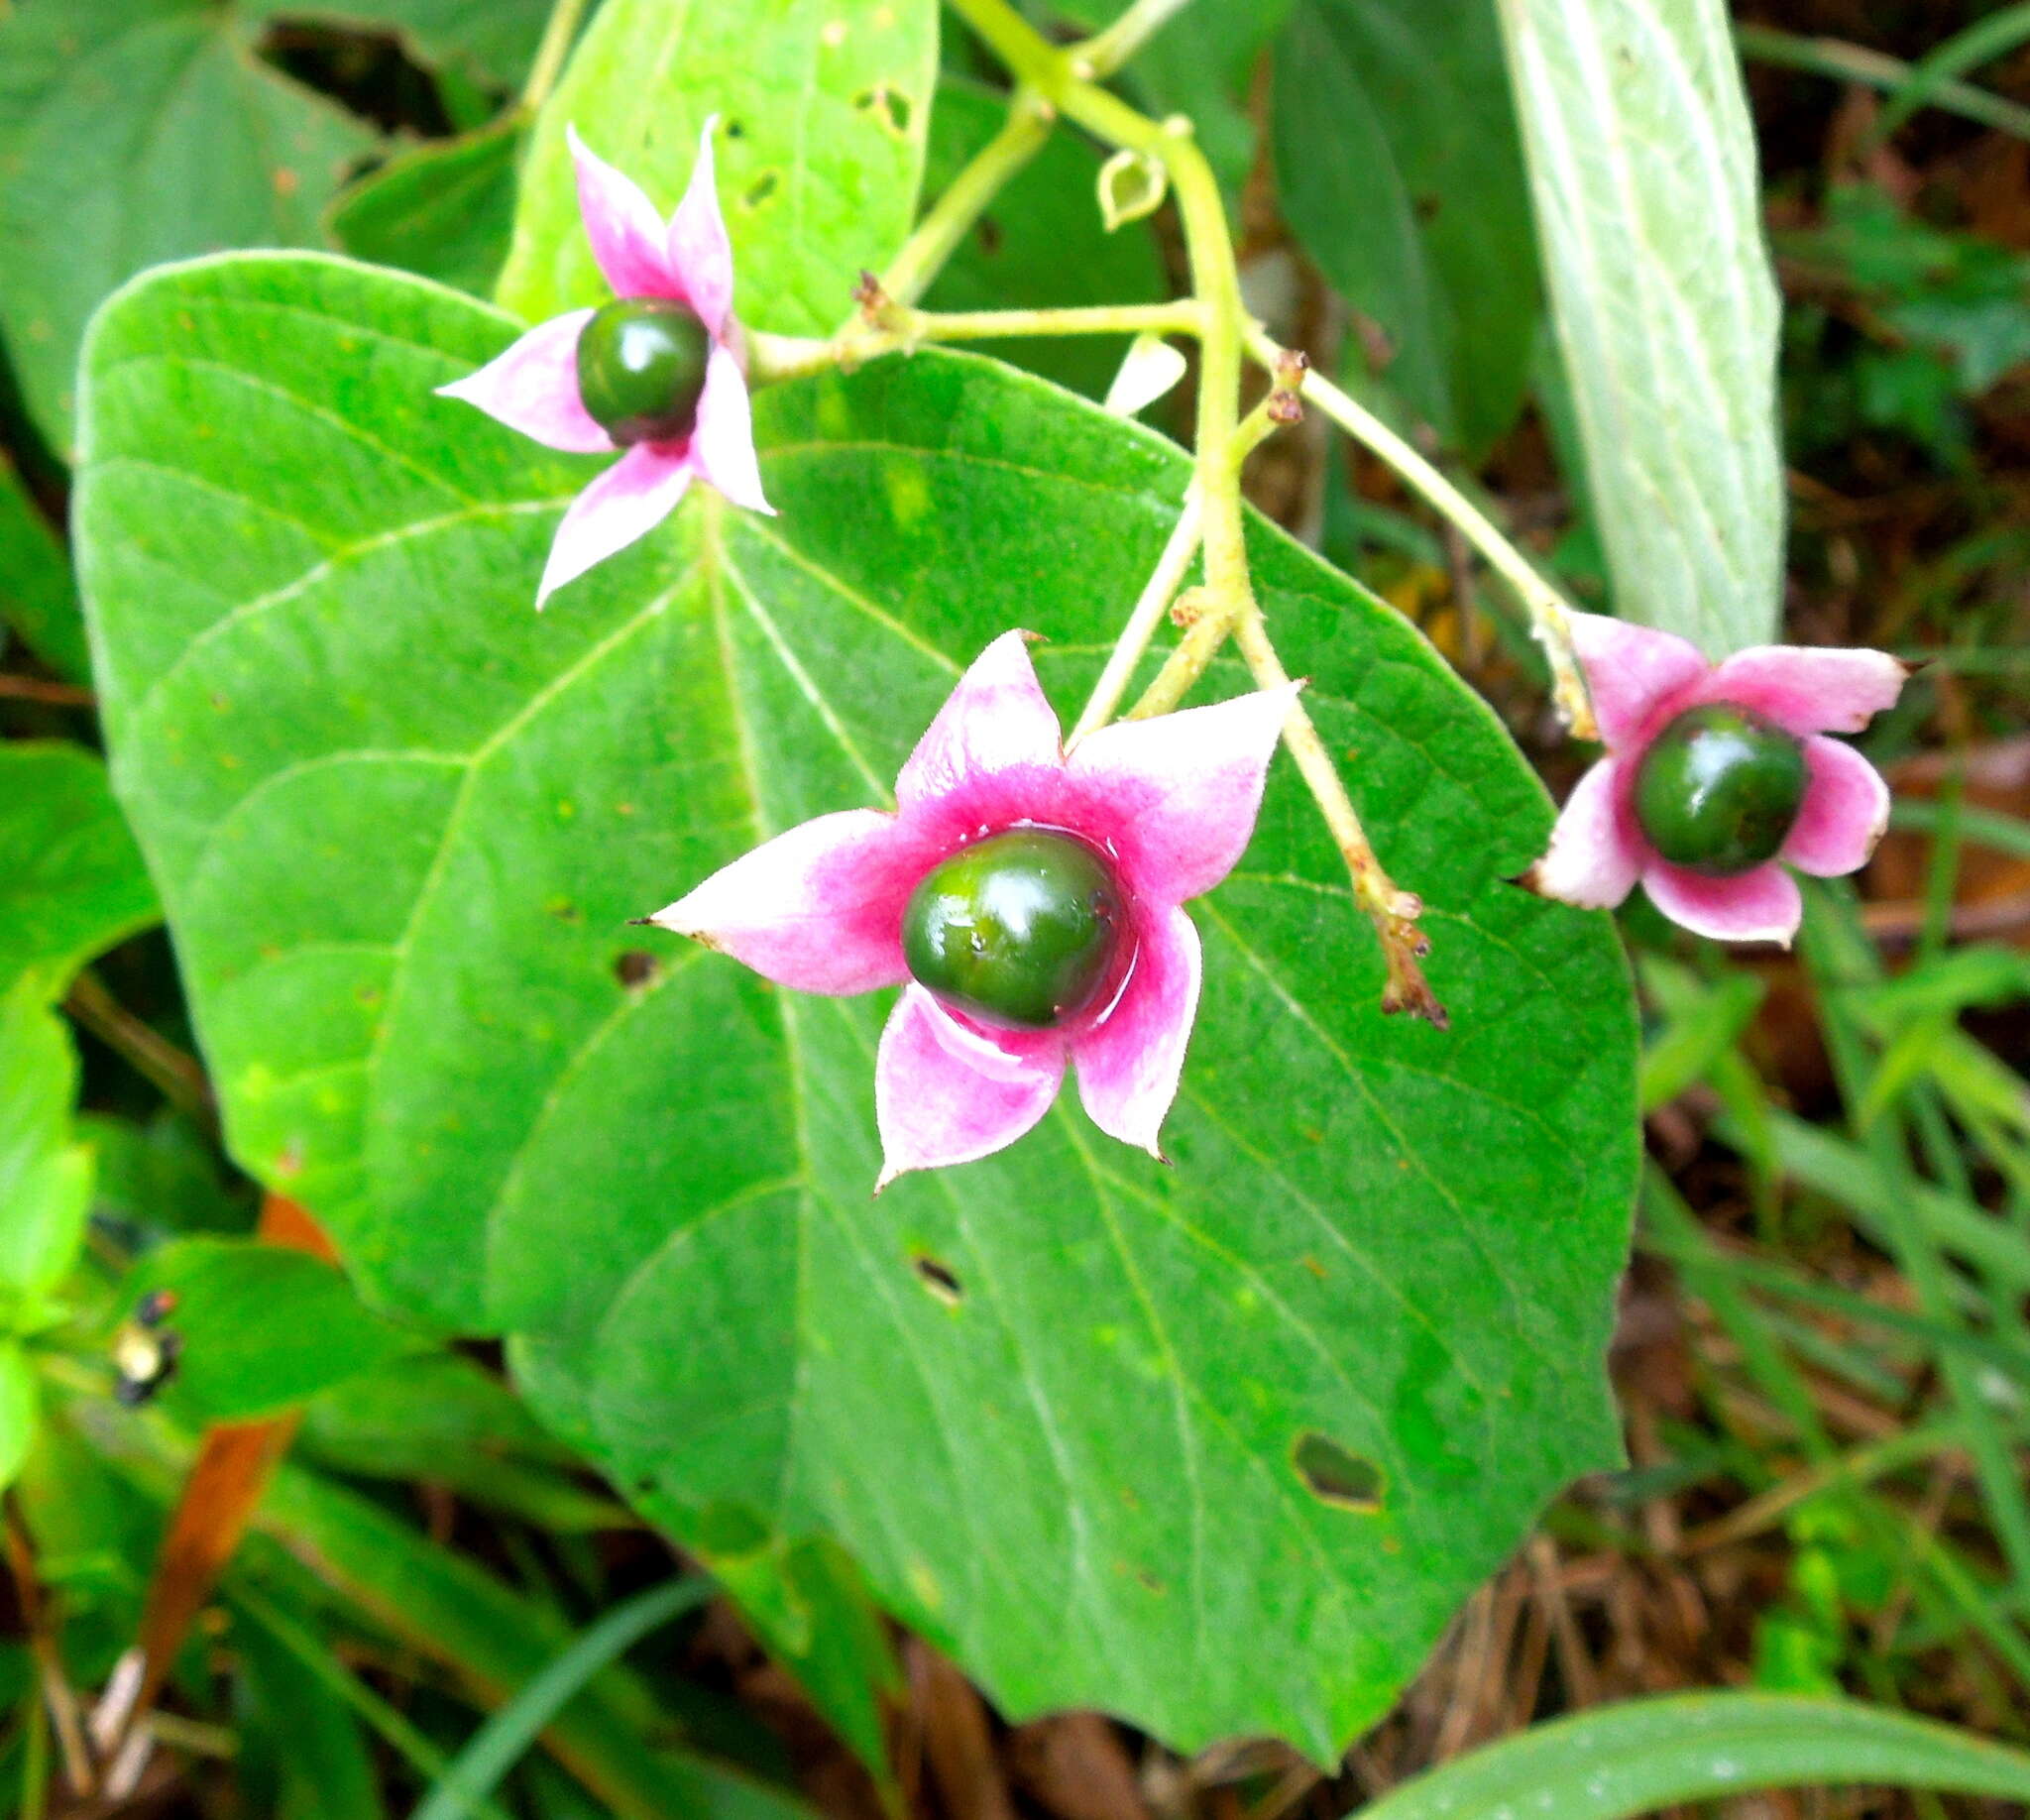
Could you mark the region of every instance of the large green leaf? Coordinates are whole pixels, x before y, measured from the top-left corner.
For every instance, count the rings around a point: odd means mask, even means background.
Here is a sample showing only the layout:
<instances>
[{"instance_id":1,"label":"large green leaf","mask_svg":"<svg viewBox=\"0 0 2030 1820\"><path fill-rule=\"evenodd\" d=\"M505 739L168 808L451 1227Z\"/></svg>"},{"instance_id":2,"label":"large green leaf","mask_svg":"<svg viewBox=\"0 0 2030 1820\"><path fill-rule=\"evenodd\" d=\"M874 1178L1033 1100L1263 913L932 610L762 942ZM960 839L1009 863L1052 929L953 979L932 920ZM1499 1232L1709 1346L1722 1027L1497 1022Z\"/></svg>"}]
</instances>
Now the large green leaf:
<instances>
[{"instance_id":1,"label":"large green leaf","mask_svg":"<svg viewBox=\"0 0 2030 1820\"><path fill-rule=\"evenodd\" d=\"M454 1326L506 1328L540 1404L709 1557L811 1535L845 1543L885 1602L958 1654L1011 1712L1101 1704L1188 1745L1232 1731L1282 1731L1323 1758L1388 1704L1453 1607L1566 1478L1617 1456L1602 1359L1635 1169L1632 997L1610 925L1507 886L1546 838L1550 806L1494 719L1398 616L1275 532L1257 527L1258 586L1367 823L1399 877L1424 895L1451 1034L1380 1016L1381 962L1306 796L1279 765L1248 861L1202 909L1207 986L1165 1171L1064 1112L999 1160L895 1186L875 1201L870 1071L882 1004L784 995L726 961L623 926L775 828L882 793L965 660L1010 624L1038 628L1046 685L1072 705L1163 542L1186 474L1172 445L986 360L934 353L765 391L756 405L773 519L734 513L701 492L673 524L532 614L533 583L564 501L597 465L548 455L431 393L502 348L514 325L454 292L331 260L239 256L151 277L107 310L92 344L79 533L119 787L158 871L238 1158L318 1210L383 1302ZM1333 1468L1379 1481L1374 1506L1329 1495Z\"/></svg>"},{"instance_id":2,"label":"large green leaf","mask_svg":"<svg viewBox=\"0 0 2030 1820\"><path fill-rule=\"evenodd\" d=\"M108 788L104 765L94 753L60 741L0 743L0 992L33 971L47 997L60 996L79 967L101 952L159 919L157 897L132 836Z\"/></svg>"},{"instance_id":3,"label":"large green leaf","mask_svg":"<svg viewBox=\"0 0 2030 1820\"><path fill-rule=\"evenodd\" d=\"M1510 427L1520 407L1536 336L1538 291L1526 186L1494 15L1482 0L1299 0L1276 51L1275 137L1280 195L1293 226L1335 289L1386 331L1393 346L1388 381L1441 434L1477 455Z\"/></svg>"},{"instance_id":4,"label":"large green leaf","mask_svg":"<svg viewBox=\"0 0 2030 1820\"><path fill-rule=\"evenodd\" d=\"M504 305L532 320L608 296L581 230L566 128L575 123L594 150L629 173L664 211L673 207L692 170L705 117L718 113L719 188L735 255L738 312L753 327L801 335L830 332L848 312L856 273L884 263L910 227L922 167L937 54L937 0L766 0L760 5L708 4L706 0L606 0L538 123L527 157L514 240L498 291Z\"/></svg>"},{"instance_id":5,"label":"large green leaf","mask_svg":"<svg viewBox=\"0 0 2030 1820\"><path fill-rule=\"evenodd\" d=\"M1628 1820L1679 1803L1722 1801L1760 1789L1828 1784L1897 1785L2030 1802L2030 1757L1972 1734L1895 1712L1846 1702L1750 1693L1704 1693L1635 1701L1586 1712L1536 1727L1419 1776L1360 1811L1360 1820L1511 1820L1518 1814L1541 1812L1563 1820Z\"/></svg>"},{"instance_id":6,"label":"large green leaf","mask_svg":"<svg viewBox=\"0 0 2030 1820\"><path fill-rule=\"evenodd\" d=\"M1620 613L1691 638L1714 656L1770 640L1779 620L1784 507L1774 391L1779 300L1762 234L1753 138L1724 0L1497 0L1530 174L1544 269Z\"/></svg>"},{"instance_id":7,"label":"large green leaf","mask_svg":"<svg viewBox=\"0 0 2030 1820\"><path fill-rule=\"evenodd\" d=\"M230 246L317 244L322 210L349 164L375 143L370 130L335 106L288 81L253 54L258 25L237 8L210 0L22 0L0 23L0 325L30 409L53 447L69 449L74 367L84 326L92 308L127 277L157 262Z\"/></svg>"},{"instance_id":8,"label":"large green leaf","mask_svg":"<svg viewBox=\"0 0 2030 1820\"><path fill-rule=\"evenodd\" d=\"M4 452L0 452L0 626L10 626L39 657L67 679L81 683L89 680L90 663L81 615L66 553L53 528L40 512Z\"/></svg>"},{"instance_id":9,"label":"large green leaf","mask_svg":"<svg viewBox=\"0 0 2030 1820\"><path fill-rule=\"evenodd\" d=\"M79 1067L65 1027L47 1007L35 980L25 977L0 996L0 1334L40 1323L44 1301L68 1273L82 1243L91 1191L91 1154L73 1141L72 1118Z\"/></svg>"}]
</instances>

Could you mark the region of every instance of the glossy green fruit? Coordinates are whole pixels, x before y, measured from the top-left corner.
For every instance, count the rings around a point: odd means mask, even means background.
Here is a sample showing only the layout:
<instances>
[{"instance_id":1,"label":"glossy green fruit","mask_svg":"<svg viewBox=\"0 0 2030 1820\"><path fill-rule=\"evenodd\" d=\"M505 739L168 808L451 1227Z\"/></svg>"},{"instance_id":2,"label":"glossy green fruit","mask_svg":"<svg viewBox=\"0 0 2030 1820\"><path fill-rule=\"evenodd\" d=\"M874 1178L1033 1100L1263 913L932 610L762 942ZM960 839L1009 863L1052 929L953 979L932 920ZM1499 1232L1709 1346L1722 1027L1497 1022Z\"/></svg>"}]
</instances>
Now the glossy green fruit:
<instances>
[{"instance_id":1,"label":"glossy green fruit","mask_svg":"<svg viewBox=\"0 0 2030 1820\"><path fill-rule=\"evenodd\" d=\"M576 356L579 391L588 413L620 445L681 440L693 433L712 344L704 323L688 306L671 298L621 298L599 309L580 334Z\"/></svg>"},{"instance_id":2,"label":"glossy green fruit","mask_svg":"<svg viewBox=\"0 0 2030 1820\"><path fill-rule=\"evenodd\" d=\"M945 1002L984 1023L1016 1029L1043 1030L1085 1008L1107 979L1126 924L1121 894L1102 858L1077 838L1044 829L1016 829L978 842L946 859L921 880L908 902L903 925L904 954L912 975Z\"/></svg>"},{"instance_id":3,"label":"glossy green fruit","mask_svg":"<svg viewBox=\"0 0 2030 1820\"><path fill-rule=\"evenodd\" d=\"M1733 705L1716 703L1688 710L1669 722L1643 754L1635 787L1635 810L1643 834L1666 860L1705 875L1726 876L1745 872L1775 857L1796 820L1809 779L1801 742L1759 716Z\"/></svg>"}]
</instances>

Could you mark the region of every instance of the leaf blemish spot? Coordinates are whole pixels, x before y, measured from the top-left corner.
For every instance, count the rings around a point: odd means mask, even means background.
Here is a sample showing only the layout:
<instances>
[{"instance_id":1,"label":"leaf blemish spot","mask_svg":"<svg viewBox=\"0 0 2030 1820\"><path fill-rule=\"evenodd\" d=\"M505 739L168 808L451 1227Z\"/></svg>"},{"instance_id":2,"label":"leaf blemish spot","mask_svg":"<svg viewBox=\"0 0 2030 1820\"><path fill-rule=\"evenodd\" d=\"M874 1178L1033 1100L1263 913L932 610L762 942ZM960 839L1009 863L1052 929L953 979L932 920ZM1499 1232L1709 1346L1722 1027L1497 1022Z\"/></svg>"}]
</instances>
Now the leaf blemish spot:
<instances>
[{"instance_id":1,"label":"leaf blemish spot","mask_svg":"<svg viewBox=\"0 0 2030 1820\"><path fill-rule=\"evenodd\" d=\"M884 82L862 92L854 98L853 104L856 109L873 117L883 130L898 139L907 138L912 111L910 99Z\"/></svg>"},{"instance_id":2,"label":"leaf blemish spot","mask_svg":"<svg viewBox=\"0 0 2030 1820\"><path fill-rule=\"evenodd\" d=\"M655 983L662 973L662 964L654 955L642 950L627 950L619 955L614 964L615 976L620 985L631 992L639 991Z\"/></svg>"},{"instance_id":3,"label":"leaf blemish spot","mask_svg":"<svg viewBox=\"0 0 2030 1820\"><path fill-rule=\"evenodd\" d=\"M960 1307L964 1294L963 1287L956 1273L940 1260L926 1253L916 1253L912 1259L912 1266L918 1278L934 1298L952 1308Z\"/></svg>"},{"instance_id":4,"label":"leaf blemish spot","mask_svg":"<svg viewBox=\"0 0 2030 1820\"><path fill-rule=\"evenodd\" d=\"M741 200L744 207L750 210L760 207L774 194L779 185L779 175L774 170L762 171L742 194Z\"/></svg>"},{"instance_id":5,"label":"leaf blemish spot","mask_svg":"<svg viewBox=\"0 0 2030 1820\"><path fill-rule=\"evenodd\" d=\"M1293 1451L1293 1463L1307 1489L1323 1503L1365 1515L1380 1513L1387 1477L1376 1463L1352 1452L1322 1433L1308 1430L1297 1438Z\"/></svg>"}]
</instances>

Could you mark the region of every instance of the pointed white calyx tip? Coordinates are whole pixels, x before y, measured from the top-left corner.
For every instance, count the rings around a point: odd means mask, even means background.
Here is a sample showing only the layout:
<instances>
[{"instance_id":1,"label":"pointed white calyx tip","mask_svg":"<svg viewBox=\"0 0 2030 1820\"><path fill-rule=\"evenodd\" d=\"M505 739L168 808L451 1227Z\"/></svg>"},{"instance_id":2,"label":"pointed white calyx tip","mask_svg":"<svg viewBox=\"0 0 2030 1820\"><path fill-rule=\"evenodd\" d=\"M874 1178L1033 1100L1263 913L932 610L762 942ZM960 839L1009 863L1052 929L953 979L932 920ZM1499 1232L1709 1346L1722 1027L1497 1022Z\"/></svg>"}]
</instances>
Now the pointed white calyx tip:
<instances>
[{"instance_id":1,"label":"pointed white calyx tip","mask_svg":"<svg viewBox=\"0 0 2030 1820\"><path fill-rule=\"evenodd\" d=\"M689 900L687 896L637 921L644 926L651 926L673 934L695 940L705 940L693 922L683 911Z\"/></svg>"},{"instance_id":2,"label":"pointed white calyx tip","mask_svg":"<svg viewBox=\"0 0 2030 1820\"><path fill-rule=\"evenodd\" d=\"M1135 338L1109 388L1102 405L1108 412L1122 416L1133 416L1168 394L1188 370L1185 356L1159 335L1146 331Z\"/></svg>"}]
</instances>

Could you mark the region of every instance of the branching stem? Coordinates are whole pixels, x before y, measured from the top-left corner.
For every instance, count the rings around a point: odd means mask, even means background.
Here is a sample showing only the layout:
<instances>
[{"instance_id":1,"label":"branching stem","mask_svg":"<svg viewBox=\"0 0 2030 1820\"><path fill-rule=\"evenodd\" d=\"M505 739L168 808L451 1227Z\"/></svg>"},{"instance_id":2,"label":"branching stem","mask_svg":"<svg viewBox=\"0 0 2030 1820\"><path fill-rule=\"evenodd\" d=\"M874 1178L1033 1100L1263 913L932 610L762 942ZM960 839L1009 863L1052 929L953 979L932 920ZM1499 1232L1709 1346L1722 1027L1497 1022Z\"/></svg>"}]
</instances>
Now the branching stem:
<instances>
[{"instance_id":1,"label":"branching stem","mask_svg":"<svg viewBox=\"0 0 2030 1820\"><path fill-rule=\"evenodd\" d=\"M1191 0L1135 0L1101 32L1073 47L1070 55L1074 72L1084 80L1095 81L1109 77L1136 54L1172 18L1190 4Z\"/></svg>"},{"instance_id":2,"label":"branching stem","mask_svg":"<svg viewBox=\"0 0 2030 1820\"><path fill-rule=\"evenodd\" d=\"M1032 160L1050 138L1056 110L1033 87L1018 85L1011 99L1006 120L994 138L976 154L929 209L879 280L882 291L901 305L913 305L936 278L963 238L1001 189ZM842 333L852 326L850 318Z\"/></svg>"},{"instance_id":3,"label":"branching stem","mask_svg":"<svg viewBox=\"0 0 2030 1820\"><path fill-rule=\"evenodd\" d=\"M1186 298L1164 303L948 312L924 311L896 302L880 289L878 281L865 280L862 286L863 306L855 322L828 341L747 331L746 341L750 375L757 381L778 381L841 366L847 368L891 352L909 353L925 343L1028 337L1099 334L1197 334L1203 317L1195 300Z\"/></svg>"},{"instance_id":4,"label":"branching stem","mask_svg":"<svg viewBox=\"0 0 2030 1820\"><path fill-rule=\"evenodd\" d=\"M882 278L863 274L853 316L826 341L749 333L744 352L755 380L781 380L938 341L1086 333L1195 335L1200 343L1192 477L1176 523L1071 737L1074 744L1112 718L1167 613L1184 627L1183 636L1130 716L1137 719L1173 709L1194 686L1230 635L1236 638L1259 687L1288 682L1252 591L1240 478L1247 455L1280 425L1297 419L1304 396L1398 465L1522 593L1551 657L1569 719L1591 728L1558 597L1443 478L1336 389L1306 372L1302 356L1277 347L1248 315L1219 182L1183 116L1156 122L1097 85L1189 0L1135 0L1111 27L1068 51L1051 45L1005 0L948 0L952 8L1004 63L1015 81L1007 122L931 208ZM1191 296L1174 302L1043 310L924 311L916 301L1001 187L1035 155L1059 116L1162 170L1181 219L1191 282ZM1383 1005L1445 1023L1417 965L1429 947L1414 925L1421 903L1388 880L1308 713L1295 705L1283 735L1348 866L1354 898L1378 931L1389 970ZM1275 388L1244 419L1240 406L1243 371L1250 353L1276 374ZM1180 598L1177 591L1201 550L1204 582Z\"/></svg>"},{"instance_id":5,"label":"branching stem","mask_svg":"<svg viewBox=\"0 0 2030 1820\"><path fill-rule=\"evenodd\" d=\"M1396 432L1337 386L1315 372L1306 372L1301 379L1301 396L1387 463L1409 485L1454 524L1522 602L1551 670L1554 700L1572 735L1583 739L1598 736L1581 668L1571 643L1567 603L1515 546L1444 475ZM1248 351L1260 364L1273 368L1288 355L1261 329L1250 326Z\"/></svg>"},{"instance_id":6,"label":"branching stem","mask_svg":"<svg viewBox=\"0 0 2030 1820\"><path fill-rule=\"evenodd\" d=\"M1050 46L1006 0L950 0L950 4L1008 67L1020 84L1104 141L1162 164L1175 196L1184 232L1200 342L1193 483L1185 511L1194 503L1202 523L1204 584L1178 604L1185 633L1132 714L1136 719L1174 707L1197 680L1230 634L1236 637L1260 687L1286 680L1253 594L1246 554L1240 472L1247 453L1291 411L1295 387L1304 379L1300 362L1266 341L1245 310L1229 225L1216 177L1184 119L1153 122L1092 80L1178 10L1163 0L1139 0L1108 34L1067 52ZM1297 707L1286 724L1285 739L1347 862L1356 900L1373 921L1388 960L1387 1009L1407 1009L1442 1025L1443 1015L1417 965L1428 946L1414 926L1418 900L1396 890L1384 874L1309 716ZM1090 732L1112 705L1099 706L1109 692L1116 702L1162 617L1162 607L1188 563L1189 530L1180 521L1073 737ZM1258 336L1279 379L1276 393L1243 425L1239 397L1245 357Z\"/></svg>"},{"instance_id":7,"label":"branching stem","mask_svg":"<svg viewBox=\"0 0 2030 1820\"><path fill-rule=\"evenodd\" d=\"M1164 620L1200 545L1202 534L1202 497L1194 483L1187 491L1170 536L1068 742L1072 744L1113 718L1138 665Z\"/></svg>"}]
</instances>

